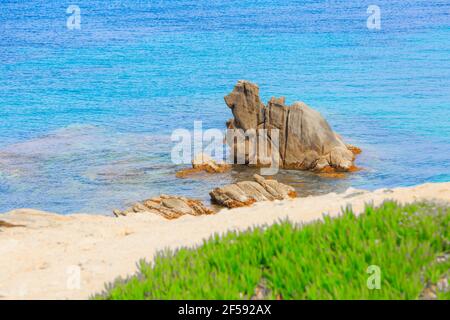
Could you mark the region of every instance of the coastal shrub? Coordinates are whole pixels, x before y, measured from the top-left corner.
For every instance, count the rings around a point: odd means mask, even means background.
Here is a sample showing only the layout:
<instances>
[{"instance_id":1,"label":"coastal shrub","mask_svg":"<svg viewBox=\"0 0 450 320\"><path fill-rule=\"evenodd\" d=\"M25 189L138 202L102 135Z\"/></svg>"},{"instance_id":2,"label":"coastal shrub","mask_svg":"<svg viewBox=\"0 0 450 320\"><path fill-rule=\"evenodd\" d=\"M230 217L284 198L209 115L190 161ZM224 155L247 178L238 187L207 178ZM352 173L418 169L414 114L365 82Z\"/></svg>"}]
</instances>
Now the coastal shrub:
<instances>
[{"instance_id":1,"label":"coastal shrub","mask_svg":"<svg viewBox=\"0 0 450 320\"><path fill-rule=\"evenodd\" d=\"M450 299L449 293L438 289L436 284L440 283L439 288L448 283L450 276L449 241L450 208L421 203L400 206L392 202L387 202L377 208L368 207L357 218L349 208L338 218L324 217L323 221L319 221L306 225L295 225L287 221L267 227L254 229L241 233L231 232L221 237L216 235L197 248L160 252L152 265L141 260L139 273L131 278L114 283L104 292L93 298L100 299L249 299L256 296L268 299L417 299L428 289L435 293L439 299Z\"/></svg>"}]
</instances>

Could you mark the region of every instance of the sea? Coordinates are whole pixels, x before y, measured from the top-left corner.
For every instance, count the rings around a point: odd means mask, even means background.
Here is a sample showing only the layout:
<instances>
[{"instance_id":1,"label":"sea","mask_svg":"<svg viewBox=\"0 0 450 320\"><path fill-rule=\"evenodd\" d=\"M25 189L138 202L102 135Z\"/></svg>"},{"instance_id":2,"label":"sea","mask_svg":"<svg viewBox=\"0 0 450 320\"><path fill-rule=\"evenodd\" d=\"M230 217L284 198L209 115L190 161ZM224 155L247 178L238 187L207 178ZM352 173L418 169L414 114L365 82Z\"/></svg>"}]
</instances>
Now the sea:
<instances>
[{"instance_id":1,"label":"sea","mask_svg":"<svg viewBox=\"0 0 450 320\"><path fill-rule=\"evenodd\" d=\"M110 214L114 208L123 209L137 201L164 193L188 196L208 201L208 192L215 187L249 178L259 170L240 166L224 174L200 174L181 179L175 176L177 171L190 165L175 164L170 156L174 146L171 136L175 129L193 130L195 121L201 121L204 129L225 129L225 123L232 115L223 98L231 91L238 80L244 79L259 84L262 101L266 102L273 96L285 96L288 104L301 100L321 112L333 129L348 142L364 150L355 163L362 169L338 179L301 171L281 170L274 178L294 186L301 197L343 191L350 187L369 189L409 186L429 182L450 181L450 2L446 0L358 1L193 0L105 1L96 0L44 1L2 0L0 4L0 212L21 208L32 208L64 214L75 213Z\"/></svg>"}]
</instances>

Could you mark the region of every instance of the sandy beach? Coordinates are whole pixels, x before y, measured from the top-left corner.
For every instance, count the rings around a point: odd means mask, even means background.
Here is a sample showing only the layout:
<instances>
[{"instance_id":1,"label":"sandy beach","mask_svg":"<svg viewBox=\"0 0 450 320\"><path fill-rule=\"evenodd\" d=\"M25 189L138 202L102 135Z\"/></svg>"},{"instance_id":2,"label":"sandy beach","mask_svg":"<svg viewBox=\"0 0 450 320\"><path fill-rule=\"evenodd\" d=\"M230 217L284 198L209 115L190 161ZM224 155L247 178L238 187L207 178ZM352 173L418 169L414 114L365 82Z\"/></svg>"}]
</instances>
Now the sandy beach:
<instances>
[{"instance_id":1,"label":"sandy beach","mask_svg":"<svg viewBox=\"0 0 450 320\"><path fill-rule=\"evenodd\" d=\"M430 183L413 187L389 189L382 189L371 192L351 188L341 194L331 193L326 195L279 201L257 203L249 207L228 210L224 209L215 215L198 217L186 216L170 221L155 215L144 214L117 218L105 216L83 214L61 215L28 209L16 210L0 215L0 220L7 223L0 227L0 299L84 299L103 290L106 283L110 282L119 276L125 277L137 271L136 263L141 259L152 260L155 253L161 249L200 245L204 239L216 233L220 234L232 230L244 230L251 227L275 223L281 219L287 219L299 223L307 223L321 218L324 213L333 216L338 215L342 208L351 205L358 214L366 203L379 204L386 200L391 199L404 203L423 200L450 202L450 183Z\"/></svg>"}]
</instances>

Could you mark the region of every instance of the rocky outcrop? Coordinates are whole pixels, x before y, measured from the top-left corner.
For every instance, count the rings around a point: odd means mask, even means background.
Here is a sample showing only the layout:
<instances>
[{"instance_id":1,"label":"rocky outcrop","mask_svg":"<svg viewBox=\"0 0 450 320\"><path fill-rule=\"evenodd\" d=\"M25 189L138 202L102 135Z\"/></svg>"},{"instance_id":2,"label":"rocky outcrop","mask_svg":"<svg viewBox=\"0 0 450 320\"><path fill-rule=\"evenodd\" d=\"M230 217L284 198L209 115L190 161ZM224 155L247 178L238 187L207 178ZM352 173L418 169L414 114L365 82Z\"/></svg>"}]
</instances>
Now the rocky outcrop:
<instances>
[{"instance_id":1,"label":"rocky outcrop","mask_svg":"<svg viewBox=\"0 0 450 320\"><path fill-rule=\"evenodd\" d=\"M205 206L201 201L178 196L161 195L158 197L152 198L135 204L130 208L123 211L115 210L112 212L117 216L126 216L132 214L145 214L147 213L159 215L167 219L175 219L185 215L191 215L195 216L213 214L213 211Z\"/></svg>"},{"instance_id":2,"label":"rocky outcrop","mask_svg":"<svg viewBox=\"0 0 450 320\"><path fill-rule=\"evenodd\" d=\"M11 228L22 227L26 227L23 225L12 224L5 221L0 220L0 228Z\"/></svg>"},{"instance_id":3,"label":"rocky outcrop","mask_svg":"<svg viewBox=\"0 0 450 320\"><path fill-rule=\"evenodd\" d=\"M232 111L234 118L227 121L227 127L231 129L256 130L266 129L269 140L274 140L271 136L276 128L279 133L279 143L272 142L272 146L278 153L280 167L285 168L320 171L324 170L353 171L355 155L361 150L353 146L347 146L339 135L334 132L320 113L301 102L296 102L290 106L286 105L284 97L273 98L268 102L267 106L262 103L259 97L259 89L257 85L247 81L239 81L232 92L225 97L225 102ZM257 153L248 153L248 141L245 157L246 163L260 164L264 162L257 158ZM236 141L228 141L229 145L236 150Z\"/></svg>"},{"instance_id":4,"label":"rocky outcrop","mask_svg":"<svg viewBox=\"0 0 450 320\"><path fill-rule=\"evenodd\" d=\"M232 167L228 164L224 163L219 163L213 159L209 155L202 153L198 153L200 154L196 155L192 162L192 168L184 169L177 172L176 177L183 178L191 174L199 172L216 173L222 173L227 171Z\"/></svg>"},{"instance_id":5,"label":"rocky outcrop","mask_svg":"<svg viewBox=\"0 0 450 320\"><path fill-rule=\"evenodd\" d=\"M230 208L247 206L259 201L266 201L281 200L296 197L296 193L293 187L280 183L275 180L264 179L263 177L255 174L254 177L255 181L244 181L233 184L225 185L224 187L216 188L212 191L210 193L211 198L214 203Z\"/></svg>"},{"instance_id":6,"label":"rocky outcrop","mask_svg":"<svg viewBox=\"0 0 450 320\"><path fill-rule=\"evenodd\" d=\"M247 206L259 201L266 201L281 200L296 197L296 193L294 188L274 180L265 179L261 176L254 174L255 181L244 181L224 186L220 188L216 188L209 193L213 202L221 206L230 208ZM115 210L113 212L116 217L138 214L156 214L168 219L175 219L185 215L191 215L196 216L214 214L214 211L204 205L201 201L180 196L164 195L135 203L132 207L123 211Z\"/></svg>"}]
</instances>

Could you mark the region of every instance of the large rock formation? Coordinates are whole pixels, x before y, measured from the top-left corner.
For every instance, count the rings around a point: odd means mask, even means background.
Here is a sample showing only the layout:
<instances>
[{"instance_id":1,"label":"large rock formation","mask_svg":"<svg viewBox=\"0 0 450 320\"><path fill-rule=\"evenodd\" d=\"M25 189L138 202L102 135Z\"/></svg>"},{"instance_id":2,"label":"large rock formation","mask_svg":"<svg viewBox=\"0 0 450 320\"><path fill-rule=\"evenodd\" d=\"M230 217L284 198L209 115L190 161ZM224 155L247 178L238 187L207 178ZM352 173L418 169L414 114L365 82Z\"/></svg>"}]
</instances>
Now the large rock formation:
<instances>
[{"instance_id":1,"label":"large rock formation","mask_svg":"<svg viewBox=\"0 0 450 320\"><path fill-rule=\"evenodd\" d=\"M280 183L275 180L264 179L263 177L255 174L254 177L255 181L244 181L223 186L224 187L216 188L209 193L213 202L225 207L232 208L246 206L250 205L255 202L264 201L282 200L296 197L296 193L293 187Z\"/></svg>"},{"instance_id":2,"label":"large rock formation","mask_svg":"<svg viewBox=\"0 0 450 320\"><path fill-rule=\"evenodd\" d=\"M279 153L279 166L285 168L320 171L324 170L351 171L354 167L353 162L355 158L354 147L346 145L340 137L334 132L320 113L301 102L296 102L290 106L285 105L285 97L271 99L266 106L261 102L259 95L259 89L257 85L247 81L239 81L232 92L225 97L225 102L232 111L234 118L227 121L227 127L231 129L256 130L267 129L267 135L270 141L274 129L278 129L279 135L279 145L271 145ZM257 153L251 153L247 140L245 159L246 163L265 164L258 157ZM235 141L228 141L232 148L237 148Z\"/></svg>"}]
</instances>

